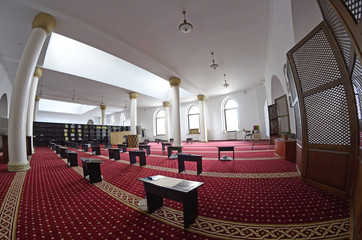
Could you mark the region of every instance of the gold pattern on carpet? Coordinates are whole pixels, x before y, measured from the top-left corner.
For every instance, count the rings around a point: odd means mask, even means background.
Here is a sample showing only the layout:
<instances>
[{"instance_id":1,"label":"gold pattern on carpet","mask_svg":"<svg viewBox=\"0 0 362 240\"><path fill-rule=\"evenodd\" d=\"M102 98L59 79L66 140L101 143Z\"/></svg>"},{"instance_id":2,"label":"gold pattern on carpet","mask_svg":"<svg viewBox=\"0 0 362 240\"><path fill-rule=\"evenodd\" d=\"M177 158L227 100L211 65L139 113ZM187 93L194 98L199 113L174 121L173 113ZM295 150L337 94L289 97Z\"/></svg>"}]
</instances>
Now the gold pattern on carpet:
<instances>
[{"instance_id":1,"label":"gold pattern on carpet","mask_svg":"<svg viewBox=\"0 0 362 240\"><path fill-rule=\"evenodd\" d=\"M26 173L27 172L17 172L6 195L0 210L0 239L12 239L12 235L15 236L17 212L18 211L19 201Z\"/></svg>"},{"instance_id":2,"label":"gold pattern on carpet","mask_svg":"<svg viewBox=\"0 0 362 240\"><path fill-rule=\"evenodd\" d=\"M262 224L251 224L227 221L198 216L195 222L186 230L199 234L212 237L216 237L222 239L339 239L348 238L350 226L350 219L347 218L330 221L326 221L317 223L297 224L266 225ZM102 182L94 183L93 185L120 202L128 206L137 211L139 211L138 203L142 198L121 189L103 180ZM183 229L183 212L178 210L163 206L151 214L144 213L158 220L170 225ZM82 167L72 167L78 174L83 175Z\"/></svg>"}]
</instances>

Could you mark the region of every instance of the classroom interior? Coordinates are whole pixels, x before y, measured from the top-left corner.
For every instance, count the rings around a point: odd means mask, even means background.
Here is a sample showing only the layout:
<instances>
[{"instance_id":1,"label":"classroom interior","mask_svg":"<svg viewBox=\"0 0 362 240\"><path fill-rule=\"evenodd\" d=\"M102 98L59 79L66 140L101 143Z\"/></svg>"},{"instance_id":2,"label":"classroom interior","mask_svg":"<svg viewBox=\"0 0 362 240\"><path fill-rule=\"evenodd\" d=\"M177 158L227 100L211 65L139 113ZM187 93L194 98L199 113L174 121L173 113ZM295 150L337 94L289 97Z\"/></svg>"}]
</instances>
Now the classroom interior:
<instances>
[{"instance_id":1,"label":"classroom interior","mask_svg":"<svg viewBox=\"0 0 362 240\"><path fill-rule=\"evenodd\" d=\"M7 0L0 3L0 141L0 239L294 239L361 239L362 233L362 68L360 61L362 45L361 17L362 0L197 0L113 2L81 1Z\"/></svg>"}]
</instances>

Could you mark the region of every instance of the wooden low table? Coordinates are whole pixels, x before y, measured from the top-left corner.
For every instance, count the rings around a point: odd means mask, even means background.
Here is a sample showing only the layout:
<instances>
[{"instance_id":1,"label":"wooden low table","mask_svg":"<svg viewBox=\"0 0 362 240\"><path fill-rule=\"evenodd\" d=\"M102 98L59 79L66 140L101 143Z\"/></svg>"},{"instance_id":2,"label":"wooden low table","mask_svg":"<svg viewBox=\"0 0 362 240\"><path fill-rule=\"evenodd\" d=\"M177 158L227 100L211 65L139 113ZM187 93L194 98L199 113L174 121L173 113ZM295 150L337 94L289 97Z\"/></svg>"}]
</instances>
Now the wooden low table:
<instances>
[{"instance_id":1,"label":"wooden low table","mask_svg":"<svg viewBox=\"0 0 362 240\"><path fill-rule=\"evenodd\" d=\"M168 153L168 157L169 159L172 154L172 151L175 150L179 152L177 153L181 153L182 151L182 147L180 146L168 146L167 149Z\"/></svg>"},{"instance_id":2,"label":"wooden low table","mask_svg":"<svg viewBox=\"0 0 362 240\"><path fill-rule=\"evenodd\" d=\"M201 174L202 172L202 155L198 155L182 153L177 153L178 157L178 168L179 173L185 171L185 166L184 161L192 161L197 163L197 175Z\"/></svg>"},{"instance_id":3,"label":"wooden low table","mask_svg":"<svg viewBox=\"0 0 362 240\"><path fill-rule=\"evenodd\" d=\"M55 146L56 150L55 148L56 154L60 154L61 145L57 145Z\"/></svg>"},{"instance_id":4,"label":"wooden low table","mask_svg":"<svg viewBox=\"0 0 362 240\"><path fill-rule=\"evenodd\" d=\"M118 148L122 150L122 152L127 152L127 145L125 144L118 144Z\"/></svg>"},{"instance_id":5,"label":"wooden low table","mask_svg":"<svg viewBox=\"0 0 362 240\"><path fill-rule=\"evenodd\" d=\"M135 164L136 162L136 156L140 157L139 158L140 166L144 166L146 165L146 161L145 152L142 150L136 150L134 151L129 151L129 154L130 164Z\"/></svg>"},{"instance_id":6,"label":"wooden low table","mask_svg":"<svg viewBox=\"0 0 362 240\"><path fill-rule=\"evenodd\" d=\"M189 141L192 145L193 141L193 138L186 138L186 142L188 145Z\"/></svg>"},{"instance_id":7,"label":"wooden low table","mask_svg":"<svg viewBox=\"0 0 362 240\"><path fill-rule=\"evenodd\" d=\"M88 144L82 144L82 149L84 152L88 152Z\"/></svg>"},{"instance_id":8,"label":"wooden low table","mask_svg":"<svg viewBox=\"0 0 362 240\"><path fill-rule=\"evenodd\" d=\"M68 165L71 167L78 166L78 154L77 152L67 151L67 157Z\"/></svg>"},{"instance_id":9,"label":"wooden low table","mask_svg":"<svg viewBox=\"0 0 362 240\"><path fill-rule=\"evenodd\" d=\"M224 147L217 147L218 149L218 160L220 160L220 152L223 151L232 151L233 153L233 159L231 160L234 160L234 146L226 146Z\"/></svg>"},{"instance_id":10,"label":"wooden low table","mask_svg":"<svg viewBox=\"0 0 362 240\"><path fill-rule=\"evenodd\" d=\"M60 154L61 158L67 158L67 153L68 149L65 147L61 147L60 150Z\"/></svg>"},{"instance_id":11,"label":"wooden low table","mask_svg":"<svg viewBox=\"0 0 362 240\"><path fill-rule=\"evenodd\" d=\"M161 143L162 145L162 151L165 151L165 146L171 146L171 143L167 142L163 142Z\"/></svg>"},{"instance_id":12,"label":"wooden low table","mask_svg":"<svg viewBox=\"0 0 362 240\"><path fill-rule=\"evenodd\" d=\"M100 163L102 163L102 161L98 159L86 158L81 158L82 161L84 178L86 178L88 175L89 177L90 184L91 183L101 182L102 180L101 170L100 167Z\"/></svg>"},{"instance_id":13,"label":"wooden low table","mask_svg":"<svg viewBox=\"0 0 362 240\"><path fill-rule=\"evenodd\" d=\"M98 146L92 146L92 152L96 151L95 152L95 155L101 155L100 147Z\"/></svg>"},{"instance_id":14,"label":"wooden low table","mask_svg":"<svg viewBox=\"0 0 362 240\"><path fill-rule=\"evenodd\" d=\"M138 180L143 182L147 198L148 213L152 213L158 209L163 206L163 197L180 202L183 204L184 226L185 228L194 222L198 215L198 188L204 184L203 182L199 182L167 177L159 175L151 177L139 178ZM150 180L152 179L158 179L156 180Z\"/></svg>"},{"instance_id":15,"label":"wooden low table","mask_svg":"<svg viewBox=\"0 0 362 240\"><path fill-rule=\"evenodd\" d=\"M150 155L151 154L150 147L149 145L139 145L139 150L147 149L146 150L147 155Z\"/></svg>"},{"instance_id":16,"label":"wooden low table","mask_svg":"<svg viewBox=\"0 0 362 240\"><path fill-rule=\"evenodd\" d=\"M109 154L109 159L120 160L120 149L118 148L108 148Z\"/></svg>"}]
</instances>

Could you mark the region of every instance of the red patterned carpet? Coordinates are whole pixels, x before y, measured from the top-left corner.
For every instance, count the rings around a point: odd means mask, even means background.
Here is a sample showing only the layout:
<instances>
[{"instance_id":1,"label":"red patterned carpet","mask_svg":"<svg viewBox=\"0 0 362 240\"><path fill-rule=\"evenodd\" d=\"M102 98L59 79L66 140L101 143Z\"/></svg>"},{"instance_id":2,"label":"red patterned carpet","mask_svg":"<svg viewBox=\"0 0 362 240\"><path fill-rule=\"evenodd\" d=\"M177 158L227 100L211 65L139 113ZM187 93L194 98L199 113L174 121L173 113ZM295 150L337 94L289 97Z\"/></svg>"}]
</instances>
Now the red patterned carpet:
<instances>
[{"instance_id":1,"label":"red patterned carpet","mask_svg":"<svg viewBox=\"0 0 362 240\"><path fill-rule=\"evenodd\" d=\"M62 159L47 147L38 147L30 163L32 168L24 174L23 181L19 183L13 181L15 174L7 172L5 164L0 164L0 176L7 184L0 186L1 202L15 201L2 196L11 185L16 189L17 184L20 191L15 218L11 219L14 227L10 234L5 230L1 232L0 239L84 239L269 239L348 239L350 225L349 212L349 202L338 197L306 185L299 178L295 164L269 155L274 150L264 143L257 146L264 150L252 150L256 153L250 153L250 144L239 142L213 142L184 145L183 152L194 153L203 152L213 159L217 159L217 144L233 144L238 155L234 161L203 160L203 174L196 175L196 163L186 162L186 172L178 173L177 160L169 160L161 150L161 144L151 143L151 155L147 156L147 166L129 165L129 153L121 153L121 161L108 160L108 151L102 150L102 156L91 156L104 160L101 166L103 178L101 183L91 184L82 177L82 167L69 167L66 163L66 159ZM165 198L164 207L152 214L145 213L139 210L138 201L143 198L143 185L137 178L159 174L177 178L205 182L199 189L199 217L186 231L183 227L182 204ZM78 157L90 157L91 153L78 151Z\"/></svg>"}]
</instances>

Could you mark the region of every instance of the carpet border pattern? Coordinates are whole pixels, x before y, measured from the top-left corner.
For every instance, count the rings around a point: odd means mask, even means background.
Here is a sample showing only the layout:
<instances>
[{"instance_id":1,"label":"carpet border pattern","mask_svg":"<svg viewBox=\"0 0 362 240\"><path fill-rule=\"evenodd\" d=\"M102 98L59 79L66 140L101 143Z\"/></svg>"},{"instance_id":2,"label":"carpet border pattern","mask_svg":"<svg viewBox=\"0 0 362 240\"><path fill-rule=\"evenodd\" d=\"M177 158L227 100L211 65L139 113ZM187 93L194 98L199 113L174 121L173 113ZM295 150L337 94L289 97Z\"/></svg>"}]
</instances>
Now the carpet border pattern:
<instances>
[{"instance_id":1,"label":"carpet border pattern","mask_svg":"<svg viewBox=\"0 0 362 240\"><path fill-rule=\"evenodd\" d=\"M25 178L27 172L17 172L14 177L14 178L2 204L0 211L0 239L12 239L12 236L15 236L17 214L19 206L22 188Z\"/></svg>"},{"instance_id":2,"label":"carpet border pattern","mask_svg":"<svg viewBox=\"0 0 362 240\"><path fill-rule=\"evenodd\" d=\"M345 239L349 237L350 222L349 218L314 223L298 224L290 224L272 225L239 223L198 216L194 223L185 230L198 234L215 238L226 239L253 239L257 240L264 239ZM93 185L120 202L130 207L135 210L152 217L167 224L183 229L183 212L165 206L151 214L141 211L138 206L138 203L142 198L121 189L103 180L103 181ZM83 175L83 169L79 166L73 168L78 174Z\"/></svg>"}]
</instances>

